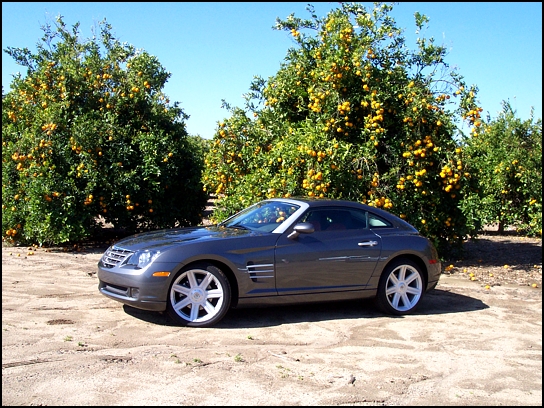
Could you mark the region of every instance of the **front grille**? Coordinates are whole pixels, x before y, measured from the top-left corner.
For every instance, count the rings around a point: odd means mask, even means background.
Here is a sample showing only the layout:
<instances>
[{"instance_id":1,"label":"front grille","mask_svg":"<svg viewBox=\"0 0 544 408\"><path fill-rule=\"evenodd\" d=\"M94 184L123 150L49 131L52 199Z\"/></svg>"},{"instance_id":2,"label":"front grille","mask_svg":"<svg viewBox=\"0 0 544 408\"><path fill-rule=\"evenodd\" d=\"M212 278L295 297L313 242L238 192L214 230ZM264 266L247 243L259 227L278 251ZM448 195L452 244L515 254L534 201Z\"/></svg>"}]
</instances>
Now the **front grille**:
<instances>
[{"instance_id":1,"label":"front grille","mask_svg":"<svg viewBox=\"0 0 544 408\"><path fill-rule=\"evenodd\" d=\"M108 268L112 268L124 261L124 260L134 252L113 246L106 251L102 257L101 261L103 265Z\"/></svg>"}]
</instances>

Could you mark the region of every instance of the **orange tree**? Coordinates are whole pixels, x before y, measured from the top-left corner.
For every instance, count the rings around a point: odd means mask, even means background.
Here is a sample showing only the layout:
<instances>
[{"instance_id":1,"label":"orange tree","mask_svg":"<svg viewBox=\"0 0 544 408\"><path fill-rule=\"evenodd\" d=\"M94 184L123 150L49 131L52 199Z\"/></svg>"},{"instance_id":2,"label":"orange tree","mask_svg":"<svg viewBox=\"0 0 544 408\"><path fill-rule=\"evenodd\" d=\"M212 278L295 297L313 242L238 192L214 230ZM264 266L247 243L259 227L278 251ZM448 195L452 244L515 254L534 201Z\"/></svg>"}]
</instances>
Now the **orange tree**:
<instances>
[{"instance_id":1,"label":"orange tree","mask_svg":"<svg viewBox=\"0 0 544 408\"><path fill-rule=\"evenodd\" d=\"M484 224L497 223L500 232L509 226L513 226L523 233L530 235L542 235L542 122L540 118L535 122L532 116L529 120L523 121L518 118L509 103L503 102L503 110L497 119L488 118L479 136L467 138L465 150L467 165L478 172L477 190L466 195L463 201L463 209L469 218L477 219Z\"/></svg>"},{"instance_id":2,"label":"orange tree","mask_svg":"<svg viewBox=\"0 0 544 408\"><path fill-rule=\"evenodd\" d=\"M311 20L304 20L291 15L285 20L277 19L276 28L291 34L296 45L290 49L278 72L267 80L256 77L246 95L245 109L227 106L232 116L220 122L207 155L203 181L207 191L218 195L218 207L213 215L217 221L248 204L263 198L299 196L351 199L386 209L409 221L432 239L443 253L461 248L463 237L473 232L474 224L468 223L460 208L463 192L473 188L470 174L466 171L462 150L458 142L459 122L462 114L469 118L476 132L480 124L475 87L467 88L462 77L444 61L446 49L435 44L433 39L419 38L415 51L408 50L402 32L390 15L393 6L379 3L369 10L358 4L343 4L323 18L318 18L310 5ZM415 23L419 32L428 21L425 16L415 12Z\"/></svg>"},{"instance_id":3,"label":"orange tree","mask_svg":"<svg viewBox=\"0 0 544 408\"><path fill-rule=\"evenodd\" d=\"M104 20L100 23L101 37L81 42L78 38L78 23L70 31L59 16L54 29L50 26L43 27L45 34L34 55L28 49L9 48L4 51L27 69L27 76L14 76L9 92L2 97L2 234L4 239L21 243L55 244L78 241L91 236L96 229L99 216L127 232L178 225L191 225L199 222L206 199L200 179L203 165L203 144L187 135L184 122L188 117L175 103L171 104L161 90L170 76L153 56L130 45L122 44L112 37L110 25Z\"/></svg>"}]
</instances>

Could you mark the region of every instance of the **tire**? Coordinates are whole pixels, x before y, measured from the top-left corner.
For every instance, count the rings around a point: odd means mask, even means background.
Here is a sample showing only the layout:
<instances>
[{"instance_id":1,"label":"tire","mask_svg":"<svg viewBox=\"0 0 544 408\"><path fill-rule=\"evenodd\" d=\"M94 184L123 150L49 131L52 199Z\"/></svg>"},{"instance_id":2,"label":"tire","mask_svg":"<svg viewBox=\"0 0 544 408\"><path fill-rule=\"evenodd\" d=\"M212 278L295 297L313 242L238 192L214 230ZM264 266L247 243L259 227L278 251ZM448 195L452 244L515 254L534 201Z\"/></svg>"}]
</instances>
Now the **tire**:
<instances>
[{"instance_id":1,"label":"tire","mask_svg":"<svg viewBox=\"0 0 544 408\"><path fill-rule=\"evenodd\" d=\"M425 280L422 272L419 266L415 263L407 259L399 259L388 265L382 274L379 282L376 300L377 305L384 313L399 316L408 314L414 311L418 305L424 293Z\"/></svg>"},{"instance_id":2,"label":"tire","mask_svg":"<svg viewBox=\"0 0 544 408\"><path fill-rule=\"evenodd\" d=\"M228 279L220 269L210 264L197 264L184 269L178 274L170 286L167 303L167 311L170 317L179 325L193 327L209 327L219 322L224 316L230 307L231 299L231 289Z\"/></svg>"}]
</instances>

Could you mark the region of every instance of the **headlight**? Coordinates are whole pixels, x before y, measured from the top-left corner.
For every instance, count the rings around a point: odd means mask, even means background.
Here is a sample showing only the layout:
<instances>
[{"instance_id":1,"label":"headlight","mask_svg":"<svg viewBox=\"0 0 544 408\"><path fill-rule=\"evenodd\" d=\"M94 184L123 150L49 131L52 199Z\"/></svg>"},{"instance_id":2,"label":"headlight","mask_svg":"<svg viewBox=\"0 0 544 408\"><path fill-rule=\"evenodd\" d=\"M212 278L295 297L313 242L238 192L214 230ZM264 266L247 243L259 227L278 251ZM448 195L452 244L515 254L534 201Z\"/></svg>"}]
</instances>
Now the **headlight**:
<instances>
[{"instance_id":1,"label":"headlight","mask_svg":"<svg viewBox=\"0 0 544 408\"><path fill-rule=\"evenodd\" d=\"M158 250L143 250L141 251L137 251L131 256L126 260L126 265L131 265L137 268L144 268L156 259L161 252Z\"/></svg>"}]
</instances>

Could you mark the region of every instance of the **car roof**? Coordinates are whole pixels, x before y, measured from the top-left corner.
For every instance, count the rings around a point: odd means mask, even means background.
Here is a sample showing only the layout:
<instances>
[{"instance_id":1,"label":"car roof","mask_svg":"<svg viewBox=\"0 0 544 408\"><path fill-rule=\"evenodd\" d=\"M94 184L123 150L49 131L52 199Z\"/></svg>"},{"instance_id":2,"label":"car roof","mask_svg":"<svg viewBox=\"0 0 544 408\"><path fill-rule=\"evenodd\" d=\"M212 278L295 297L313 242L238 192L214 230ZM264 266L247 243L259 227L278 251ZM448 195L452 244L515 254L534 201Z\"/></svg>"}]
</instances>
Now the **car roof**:
<instances>
[{"instance_id":1,"label":"car roof","mask_svg":"<svg viewBox=\"0 0 544 408\"><path fill-rule=\"evenodd\" d=\"M382 209L355 201L336 199L313 198L305 197L292 197L288 198L273 198L262 201L273 201L293 203L293 204L308 203L309 208L328 207L348 207L362 209L383 217L392 222L398 227L413 229L417 231L414 226L413 226L392 213Z\"/></svg>"},{"instance_id":2,"label":"car roof","mask_svg":"<svg viewBox=\"0 0 544 408\"><path fill-rule=\"evenodd\" d=\"M303 197L292 197L288 198L272 198L263 201L277 201L295 203L307 203L310 208L330 206L346 206L351 207L362 208L370 210L376 210L376 207L372 207L358 202L346 200L336 199L313 198Z\"/></svg>"}]
</instances>

